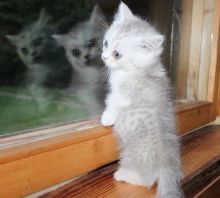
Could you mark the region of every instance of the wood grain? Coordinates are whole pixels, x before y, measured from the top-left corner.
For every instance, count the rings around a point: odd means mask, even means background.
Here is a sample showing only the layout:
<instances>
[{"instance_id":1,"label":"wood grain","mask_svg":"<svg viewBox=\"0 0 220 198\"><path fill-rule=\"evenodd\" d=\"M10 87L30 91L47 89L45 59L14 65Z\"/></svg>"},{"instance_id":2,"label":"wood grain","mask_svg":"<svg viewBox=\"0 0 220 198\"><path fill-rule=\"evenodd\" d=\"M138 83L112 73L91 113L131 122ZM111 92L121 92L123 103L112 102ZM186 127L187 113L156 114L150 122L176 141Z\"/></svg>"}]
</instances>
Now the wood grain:
<instances>
[{"instance_id":1,"label":"wood grain","mask_svg":"<svg viewBox=\"0 0 220 198\"><path fill-rule=\"evenodd\" d=\"M0 177L1 175L0 184L1 188L0 193L0 197L4 198L15 197L19 197L35 192L39 190L39 188L51 186L58 182L63 181L70 178L95 169L105 164L117 159L117 152L115 142L111 135L107 135L100 138L98 138L82 142L77 144L73 144L65 147L36 155L11 162L0 165Z\"/></svg>"},{"instance_id":2,"label":"wood grain","mask_svg":"<svg viewBox=\"0 0 220 198\"><path fill-rule=\"evenodd\" d=\"M76 144L85 141L101 137L107 135L112 134L111 128L101 126L98 119L97 120L82 122L83 123L70 124L52 128L39 130L31 133L32 134L27 133L2 139L0 139L0 165L14 160L18 160L27 157L49 151L58 149L72 144ZM199 102L194 101L190 102L180 102L176 104L176 112L178 124L178 133L182 134L210 122L210 112L212 108L212 103L203 101Z\"/></svg>"},{"instance_id":3,"label":"wood grain","mask_svg":"<svg viewBox=\"0 0 220 198\"><path fill-rule=\"evenodd\" d=\"M213 120L216 115L217 104L219 88L220 60L220 43L219 31L220 25L220 0L184 0L182 6L183 12L181 18L181 37L180 48L177 83L177 96L181 98L185 98L197 100L206 100L213 102L214 106L213 111Z\"/></svg>"},{"instance_id":4,"label":"wood grain","mask_svg":"<svg viewBox=\"0 0 220 198\"><path fill-rule=\"evenodd\" d=\"M209 180L220 176L220 126L210 126L199 130L193 133L186 135L182 138L182 157L184 178L182 182L183 187L186 197L190 197L195 192L197 188L200 188L207 184ZM112 176L117 167L117 164L114 164L107 166L80 178L54 191L47 193L39 198L68 198L72 197L77 198L87 197L92 198L103 198L107 197L112 198L146 198L144 197L153 198L155 195L155 185L152 189L148 189L127 184L120 182L115 181Z\"/></svg>"},{"instance_id":5,"label":"wood grain","mask_svg":"<svg viewBox=\"0 0 220 198\"><path fill-rule=\"evenodd\" d=\"M95 124L95 128L90 128L88 123L85 127L81 126L80 129L76 127L79 131L74 132L74 128L64 126L64 128L68 128L67 133L63 129L64 135L58 133L58 134L53 137L42 139L38 138L38 141L34 141L28 142L29 135L27 140L20 144L16 144L13 148L13 139L9 145L2 143L2 149L0 149L0 184L2 187L0 191L0 197L17 197L27 195L72 178L88 172L108 163L118 160L117 153L116 143L112 135L111 128L106 128ZM189 103L179 103L176 108L177 116L181 128L180 133L185 133L189 130L207 123L210 121L209 117L212 104L208 102L191 102Z\"/></svg>"},{"instance_id":6,"label":"wood grain","mask_svg":"<svg viewBox=\"0 0 220 198\"><path fill-rule=\"evenodd\" d=\"M205 4L204 0L193 0L192 18L191 31L190 53L189 56L189 66L188 64L189 69L187 89L187 98L192 99L198 100L198 87L199 71L201 52L202 37L203 23L203 18L204 4Z\"/></svg>"},{"instance_id":7,"label":"wood grain","mask_svg":"<svg viewBox=\"0 0 220 198\"><path fill-rule=\"evenodd\" d=\"M217 178L205 187L202 191L195 195L195 198L208 198L212 197L215 198L219 198L220 196L220 176Z\"/></svg>"},{"instance_id":8,"label":"wood grain","mask_svg":"<svg viewBox=\"0 0 220 198\"><path fill-rule=\"evenodd\" d=\"M185 0L183 1L182 2L182 7L181 24L180 47L179 60L177 82L177 89L176 87L177 96L180 98L186 98L187 96L187 85L188 77L189 63L190 49L191 35L192 17L193 1L191 0Z\"/></svg>"},{"instance_id":9,"label":"wood grain","mask_svg":"<svg viewBox=\"0 0 220 198\"><path fill-rule=\"evenodd\" d=\"M214 12L215 4L215 0L206 0L204 1L203 18L202 33L201 46L201 50L199 66L198 77L198 91L197 91L199 101L200 100L206 100L207 98L208 81L208 77L210 66L209 68L211 56L212 40L211 36L213 32Z\"/></svg>"},{"instance_id":10,"label":"wood grain","mask_svg":"<svg viewBox=\"0 0 220 198\"><path fill-rule=\"evenodd\" d=\"M208 78L207 101L213 102L213 113L212 117L215 118L217 113L218 95L219 89L220 89L219 85L220 65L220 0L215 0L215 5L213 21L212 38L211 54L210 65L209 73Z\"/></svg>"},{"instance_id":11,"label":"wood grain","mask_svg":"<svg viewBox=\"0 0 220 198\"><path fill-rule=\"evenodd\" d=\"M211 103L206 103L206 105L195 108L188 111L179 112L177 115L177 125L179 129L179 133L182 134L186 133L186 132L204 125L210 122L211 122L212 110L212 105L209 104Z\"/></svg>"}]
</instances>

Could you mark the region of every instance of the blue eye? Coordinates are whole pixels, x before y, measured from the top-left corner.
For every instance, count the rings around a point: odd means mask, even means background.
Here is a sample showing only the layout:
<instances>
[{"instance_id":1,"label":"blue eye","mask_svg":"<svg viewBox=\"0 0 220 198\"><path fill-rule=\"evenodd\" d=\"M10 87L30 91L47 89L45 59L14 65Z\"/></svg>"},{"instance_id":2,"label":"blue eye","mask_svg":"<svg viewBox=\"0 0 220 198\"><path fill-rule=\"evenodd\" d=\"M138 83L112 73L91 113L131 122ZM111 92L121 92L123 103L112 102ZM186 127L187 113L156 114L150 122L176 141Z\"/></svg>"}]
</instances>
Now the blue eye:
<instances>
[{"instance_id":1,"label":"blue eye","mask_svg":"<svg viewBox=\"0 0 220 198\"><path fill-rule=\"evenodd\" d=\"M121 54L117 51L115 51L117 50L113 51L112 56L116 59L120 59L121 58Z\"/></svg>"}]
</instances>

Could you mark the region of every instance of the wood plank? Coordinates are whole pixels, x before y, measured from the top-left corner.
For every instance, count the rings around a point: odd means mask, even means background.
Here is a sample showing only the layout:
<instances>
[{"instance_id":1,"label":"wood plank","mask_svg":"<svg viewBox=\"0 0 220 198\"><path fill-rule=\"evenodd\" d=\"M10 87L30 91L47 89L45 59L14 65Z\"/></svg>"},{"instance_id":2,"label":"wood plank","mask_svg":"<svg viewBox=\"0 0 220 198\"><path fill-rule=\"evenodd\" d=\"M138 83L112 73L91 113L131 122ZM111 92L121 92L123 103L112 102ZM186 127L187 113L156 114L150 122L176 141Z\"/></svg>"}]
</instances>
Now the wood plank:
<instances>
[{"instance_id":1,"label":"wood plank","mask_svg":"<svg viewBox=\"0 0 220 198\"><path fill-rule=\"evenodd\" d=\"M17 197L27 195L72 178L80 175L113 161L117 160L117 153L116 144L111 132L111 128L107 127L96 126L95 128L89 128L87 124L84 130L82 126L79 132L70 131L73 129L67 127L69 132L52 137L28 143L28 141L24 141L24 144L13 146L9 145L9 147L1 145L4 149L0 149L0 173L1 177L0 184L2 188L0 192L0 197ZM192 102L188 104L182 103L177 105L177 117L180 123L181 134L201 124L205 124L209 122L208 116L213 104L206 102L195 103Z\"/></svg>"},{"instance_id":2,"label":"wood plank","mask_svg":"<svg viewBox=\"0 0 220 198\"><path fill-rule=\"evenodd\" d=\"M189 56L189 69L187 89L187 98L191 99L198 100L198 94L197 89L198 85L199 73L199 69L201 53L202 36L203 22L203 20L204 0L193 0L192 18L191 31L190 53Z\"/></svg>"},{"instance_id":3,"label":"wood plank","mask_svg":"<svg viewBox=\"0 0 220 198\"><path fill-rule=\"evenodd\" d=\"M182 1L182 8L181 23L180 48L179 59L178 72L177 81L177 85L176 89L177 97L182 98L186 98L187 94L187 87L188 75L189 65L190 47L191 37L192 17L193 1L191 0L186 0Z\"/></svg>"},{"instance_id":4,"label":"wood plank","mask_svg":"<svg viewBox=\"0 0 220 198\"><path fill-rule=\"evenodd\" d=\"M197 108L193 109L189 111L182 112L178 114L177 115L177 125L180 130L179 131L180 134L183 134L189 131L190 130L197 128L211 122L212 109L210 105L205 105L207 106L201 106Z\"/></svg>"},{"instance_id":5,"label":"wood plank","mask_svg":"<svg viewBox=\"0 0 220 198\"><path fill-rule=\"evenodd\" d=\"M207 98L208 81L208 77L210 66L211 53L212 41L211 37L213 28L213 21L215 4L215 0L205 0L204 3L203 17L203 21L201 47L201 51L199 69L198 73L199 71L198 78L199 76L198 83L198 99L201 100L206 100Z\"/></svg>"},{"instance_id":6,"label":"wood plank","mask_svg":"<svg viewBox=\"0 0 220 198\"><path fill-rule=\"evenodd\" d=\"M209 73L208 78L208 82L207 99L208 101L213 102L213 114L212 116L214 121L217 113L217 109L219 86L220 64L220 18L220 0L216 0L215 3L214 17L212 33L211 37L212 39L211 56Z\"/></svg>"},{"instance_id":7,"label":"wood plank","mask_svg":"<svg viewBox=\"0 0 220 198\"><path fill-rule=\"evenodd\" d=\"M48 187L53 185L56 183L69 179L74 176L76 176L104 165L105 164L117 159L117 152L115 142L111 135L107 135L100 138L94 139L71 145L58 149L36 155L0 165L0 176L1 174L0 184L1 188L0 193L0 197L4 198L13 197L20 197L37 191L43 187Z\"/></svg>"},{"instance_id":8,"label":"wood plank","mask_svg":"<svg viewBox=\"0 0 220 198\"><path fill-rule=\"evenodd\" d=\"M12 140L12 142L9 147L2 145L3 148L0 149L0 164L3 164L12 161L20 159L34 155L50 151L51 150L56 150L60 148L71 145L76 144L89 140L98 138L107 135L111 134L111 130L112 129L103 127L99 125L99 126L89 129L85 129L81 131L70 131L72 132L52 136L52 137L39 140L38 139L32 142L32 141L28 142L27 139L24 143L16 144L14 145Z\"/></svg>"},{"instance_id":9,"label":"wood plank","mask_svg":"<svg viewBox=\"0 0 220 198\"><path fill-rule=\"evenodd\" d=\"M216 116L216 111L220 112L219 103L220 105L220 97L218 97L220 88L219 76L220 72L220 39L219 34L220 30L220 0L184 0L182 5L183 11L181 22L182 22L180 51L179 60L178 76L177 89L177 96L181 98L185 98L197 100L207 100L214 103L212 114L212 120L214 120Z\"/></svg>"},{"instance_id":10,"label":"wood plank","mask_svg":"<svg viewBox=\"0 0 220 198\"><path fill-rule=\"evenodd\" d=\"M182 139L183 146L182 147L182 157L184 178L182 182L184 190L186 197L190 197L196 189L201 187L202 185L206 185L208 180L206 179L213 179L213 177L218 177L220 174L220 126L210 126L199 130L194 133L189 134L184 136ZM117 167L117 164L112 164L112 165L102 168L98 170L80 178L54 191L48 193L41 196L41 198L68 198L72 197L77 198L87 197L94 198L108 197L111 198L146 198L144 197L153 198L155 195L155 186L151 189L147 189L143 187L139 187L115 181L112 176Z\"/></svg>"},{"instance_id":11,"label":"wood plank","mask_svg":"<svg viewBox=\"0 0 220 198\"><path fill-rule=\"evenodd\" d=\"M58 149L69 145L74 144L104 136L112 133L111 128L101 126L98 119L92 121L73 124L61 126L58 128L56 127L48 129L43 129L35 132L23 134L16 136L9 137L5 139L0 139L0 164L6 163L11 161L20 159L34 155L52 150ZM180 134L186 133L186 132L210 122L209 115L210 117L210 111L212 107L212 103L203 101L199 102L194 101L190 102L181 102L177 103L176 107L176 111L178 123L178 129Z\"/></svg>"},{"instance_id":12,"label":"wood plank","mask_svg":"<svg viewBox=\"0 0 220 198\"><path fill-rule=\"evenodd\" d=\"M195 194L195 198L209 198L211 197L216 198L220 197L220 176L217 178L208 185L200 192L196 195Z\"/></svg>"}]
</instances>

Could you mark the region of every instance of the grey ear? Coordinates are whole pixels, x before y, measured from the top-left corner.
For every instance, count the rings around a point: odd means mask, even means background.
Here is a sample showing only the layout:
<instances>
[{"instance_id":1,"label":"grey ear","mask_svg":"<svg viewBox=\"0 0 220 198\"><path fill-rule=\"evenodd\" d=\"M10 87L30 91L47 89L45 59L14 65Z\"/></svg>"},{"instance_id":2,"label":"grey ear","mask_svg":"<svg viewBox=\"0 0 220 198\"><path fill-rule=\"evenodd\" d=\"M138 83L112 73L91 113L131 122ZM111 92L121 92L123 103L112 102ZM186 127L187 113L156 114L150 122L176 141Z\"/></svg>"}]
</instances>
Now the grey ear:
<instances>
[{"instance_id":1,"label":"grey ear","mask_svg":"<svg viewBox=\"0 0 220 198\"><path fill-rule=\"evenodd\" d=\"M115 21L121 23L125 21L126 20L128 20L134 18L134 16L132 12L126 4L121 1L121 2L118 9L117 14L115 16Z\"/></svg>"},{"instance_id":2,"label":"grey ear","mask_svg":"<svg viewBox=\"0 0 220 198\"><path fill-rule=\"evenodd\" d=\"M142 39L139 41L141 46L142 47L150 51L152 50L156 50L162 47L164 40L164 39L163 35L154 35L156 36L152 36Z\"/></svg>"},{"instance_id":3,"label":"grey ear","mask_svg":"<svg viewBox=\"0 0 220 198\"><path fill-rule=\"evenodd\" d=\"M53 36L52 34L52 38L58 43L56 44L63 46L66 42L67 39L65 34L63 35L54 34Z\"/></svg>"},{"instance_id":4,"label":"grey ear","mask_svg":"<svg viewBox=\"0 0 220 198\"><path fill-rule=\"evenodd\" d=\"M10 42L11 44L16 45L18 41L18 36L16 35L6 35L6 37Z\"/></svg>"},{"instance_id":5,"label":"grey ear","mask_svg":"<svg viewBox=\"0 0 220 198\"><path fill-rule=\"evenodd\" d=\"M51 19L51 18L47 13L45 8L42 8L44 9L40 9L42 10L40 11L37 23L40 25L41 24L47 24Z\"/></svg>"},{"instance_id":6,"label":"grey ear","mask_svg":"<svg viewBox=\"0 0 220 198\"><path fill-rule=\"evenodd\" d=\"M91 24L94 25L102 26L104 22L105 23L106 23L105 20L105 16L101 8L97 5L93 8L93 9L90 19Z\"/></svg>"}]
</instances>

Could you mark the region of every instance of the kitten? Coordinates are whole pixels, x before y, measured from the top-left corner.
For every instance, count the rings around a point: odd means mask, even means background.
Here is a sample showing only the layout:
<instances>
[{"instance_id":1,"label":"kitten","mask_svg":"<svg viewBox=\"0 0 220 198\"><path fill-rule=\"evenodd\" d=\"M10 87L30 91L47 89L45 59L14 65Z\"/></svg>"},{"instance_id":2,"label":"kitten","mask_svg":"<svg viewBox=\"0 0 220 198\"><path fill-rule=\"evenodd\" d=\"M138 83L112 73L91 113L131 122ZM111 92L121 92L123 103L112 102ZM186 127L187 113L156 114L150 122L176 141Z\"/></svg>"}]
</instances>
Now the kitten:
<instances>
[{"instance_id":1,"label":"kitten","mask_svg":"<svg viewBox=\"0 0 220 198\"><path fill-rule=\"evenodd\" d=\"M105 69L101 60L101 52L100 37L104 30L103 26L104 20L104 16L101 10L98 6L95 6L92 12L90 19L83 22L77 24L71 29L69 33L62 35L54 35L53 37L59 44L65 48L66 56L72 66L76 71L78 75L79 86L74 86L75 90L81 98L88 106L89 110L91 114L97 114L103 110L105 94L105 77Z\"/></svg>"},{"instance_id":2,"label":"kitten","mask_svg":"<svg viewBox=\"0 0 220 198\"><path fill-rule=\"evenodd\" d=\"M181 173L180 166L180 155L178 139L176 133L175 111L173 101L171 98L171 90L169 81L164 68L162 66L160 57L163 49L162 45L164 40L163 36L159 33L147 22L133 15L129 8L123 3L121 3L113 23L107 31L104 38L102 58L110 71L110 91L106 99L106 108L102 116L101 121L104 126L112 126L120 148L120 164L119 169L114 173L114 178L119 181L123 181L131 184L149 187L158 182L157 198L178 198L182 197L180 186Z\"/></svg>"},{"instance_id":3,"label":"kitten","mask_svg":"<svg viewBox=\"0 0 220 198\"><path fill-rule=\"evenodd\" d=\"M27 85L43 85L49 87L66 87L71 82L72 74L72 68L66 59L64 51L61 47L57 47L57 45L51 37L51 35L56 33L56 28L49 24L50 17L46 15L45 10L42 10L37 21L27 26L17 35L8 35L6 36L9 40L16 48L18 54L22 61L28 68L27 81Z\"/></svg>"}]
</instances>

